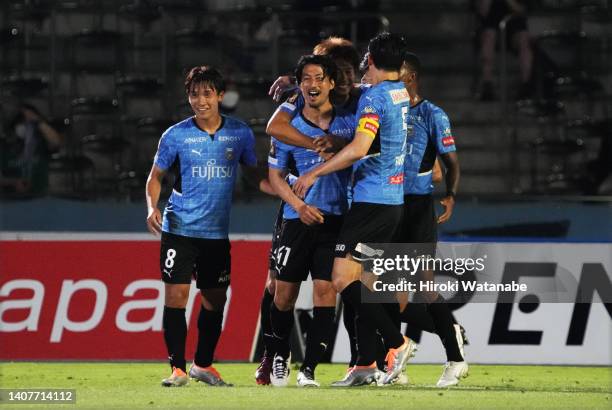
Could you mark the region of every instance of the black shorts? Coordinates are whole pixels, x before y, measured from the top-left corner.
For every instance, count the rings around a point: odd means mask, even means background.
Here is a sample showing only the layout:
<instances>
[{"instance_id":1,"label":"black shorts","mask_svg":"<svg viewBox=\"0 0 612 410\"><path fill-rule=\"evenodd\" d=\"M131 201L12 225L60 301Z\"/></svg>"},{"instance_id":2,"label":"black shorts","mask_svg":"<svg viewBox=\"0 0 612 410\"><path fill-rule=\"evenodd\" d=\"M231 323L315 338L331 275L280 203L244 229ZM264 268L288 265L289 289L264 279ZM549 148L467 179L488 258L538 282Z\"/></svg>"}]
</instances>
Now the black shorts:
<instances>
[{"instance_id":1,"label":"black shorts","mask_svg":"<svg viewBox=\"0 0 612 410\"><path fill-rule=\"evenodd\" d=\"M356 258L361 258L361 252L356 249L357 245L361 243L388 243L392 242L395 232L401 221L403 209L403 205L389 205L359 202L353 204L345 217L335 250L335 256L343 258L349 253Z\"/></svg>"},{"instance_id":2,"label":"black shorts","mask_svg":"<svg viewBox=\"0 0 612 410\"><path fill-rule=\"evenodd\" d=\"M231 268L230 243L228 239L208 239L187 237L173 234L166 232L162 232L161 240L160 267L162 279L165 283L178 284L190 284L193 276L196 280L196 284L199 289L223 288L230 286L230 272Z\"/></svg>"},{"instance_id":3,"label":"black shorts","mask_svg":"<svg viewBox=\"0 0 612 410\"><path fill-rule=\"evenodd\" d=\"M334 259L334 251L342 224L343 216L325 215L325 223L309 226L305 225L298 219L291 219L283 221L276 254L276 279L288 282L300 282L306 280L310 272L312 279L331 281L331 276Z\"/></svg>"},{"instance_id":4,"label":"black shorts","mask_svg":"<svg viewBox=\"0 0 612 410\"><path fill-rule=\"evenodd\" d=\"M424 254L432 256L435 256L437 237L437 219L434 206L434 200L433 195L423 195L409 194L404 196L403 214L401 223L395 235L394 242L398 243L423 244L427 244L427 246L419 249L424 249Z\"/></svg>"},{"instance_id":5,"label":"black shorts","mask_svg":"<svg viewBox=\"0 0 612 410\"><path fill-rule=\"evenodd\" d=\"M269 255L269 270L275 270L276 263L275 261L276 249L277 249L281 231L283 221L283 217L284 209L285 202L281 200L273 228L271 249Z\"/></svg>"}]
</instances>

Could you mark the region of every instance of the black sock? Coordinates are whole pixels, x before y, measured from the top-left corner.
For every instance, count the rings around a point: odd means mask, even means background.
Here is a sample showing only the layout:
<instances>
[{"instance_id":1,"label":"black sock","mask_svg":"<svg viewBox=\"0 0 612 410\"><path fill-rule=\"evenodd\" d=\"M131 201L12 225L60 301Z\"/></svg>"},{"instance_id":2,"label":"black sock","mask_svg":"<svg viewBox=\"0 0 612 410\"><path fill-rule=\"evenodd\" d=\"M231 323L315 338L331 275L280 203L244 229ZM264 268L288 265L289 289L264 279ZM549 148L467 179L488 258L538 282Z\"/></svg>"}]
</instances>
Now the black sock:
<instances>
[{"instance_id":1,"label":"black sock","mask_svg":"<svg viewBox=\"0 0 612 410\"><path fill-rule=\"evenodd\" d=\"M377 361L377 357L380 350L386 355L386 352L382 338L375 328L371 324L370 322L361 320L358 313L356 320L357 342L357 349L358 353L355 365L362 366L368 366ZM384 368L384 357L383 359L382 367L378 368Z\"/></svg>"},{"instance_id":2,"label":"black sock","mask_svg":"<svg viewBox=\"0 0 612 410\"><path fill-rule=\"evenodd\" d=\"M221 333L223 317L223 312L212 311L206 310L202 305L198 319L198 338L197 349L195 354L194 363L200 367L207 367L212 365L215 349Z\"/></svg>"},{"instance_id":3,"label":"black sock","mask_svg":"<svg viewBox=\"0 0 612 410\"><path fill-rule=\"evenodd\" d=\"M460 352L455 332L452 314L443 297L440 295L434 303L429 304L428 309L434 320L436 331L440 338L445 349L448 361L462 361L464 360Z\"/></svg>"},{"instance_id":4,"label":"black sock","mask_svg":"<svg viewBox=\"0 0 612 410\"><path fill-rule=\"evenodd\" d=\"M346 303L350 303L359 310L357 310L360 319L369 322L370 326L379 330L385 341L386 345L392 348L400 347L404 342L403 336L393 322L383 307L380 303L361 303L361 293L370 293L372 292L359 281L354 281L345 288L341 293L342 298Z\"/></svg>"},{"instance_id":5,"label":"black sock","mask_svg":"<svg viewBox=\"0 0 612 410\"><path fill-rule=\"evenodd\" d=\"M313 307L313 318L308 330L305 357L301 369L308 367L313 371L321 360L329 344L334 325L335 313L335 307Z\"/></svg>"},{"instance_id":6,"label":"black sock","mask_svg":"<svg viewBox=\"0 0 612 410\"><path fill-rule=\"evenodd\" d=\"M407 304L405 308L400 314L401 320L409 325L430 333L435 333L436 330L433 318L427 309L427 305L423 303L411 303L413 302Z\"/></svg>"},{"instance_id":7,"label":"black sock","mask_svg":"<svg viewBox=\"0 0 612 410\"><path fill-rule=\"evenodd\" d=\"M267 288L265 288L262 297L260 308L260 327L262 332L262 336L264 348L264 355L271 357L273 357L274 353L274 340L270 316L270 309L273 302L274 296L270 294Z\"/></svg>"},{"instance_id":8,"label":"black sock","mask_svg":"<svg viewBox=\"0 0 612 410\"><path fill-rule=\"evenodd\" d=\"M185 314L186 310L185 308L175 308L164 306L163 317L163 328L164 338L168 353L168 357L171 367L179 368L186 372L185 347L187 332L187 327Z\"/></svg>"},{"instance_id":9,"label":"black sock","mask_svg":"<svg viewBox=\"0 0 612 410\"><path fill-rule=\"evenodd\" d=\"M288 358L290 350L289 338L294 324L294 314L293 309L286 311L280 311L273 302L270 309L271 316L271 323L273 331L274 341L274 350L276 353L284 358Z\"/></svg>"},{"instance_id":10,"label":"black sock","mask_svg":"<svg viewBox=\"0 0 612 410\"><path fill-rule=\"evenodd\" d=\"M343 303L343 322L345 327L348 334L350 346L351 358L350 357L349 367L353 367L356 363L358 354L357 349L356 322L356 318L355 311L353 307L350 303Z\"/></svg>"}]
</instances>

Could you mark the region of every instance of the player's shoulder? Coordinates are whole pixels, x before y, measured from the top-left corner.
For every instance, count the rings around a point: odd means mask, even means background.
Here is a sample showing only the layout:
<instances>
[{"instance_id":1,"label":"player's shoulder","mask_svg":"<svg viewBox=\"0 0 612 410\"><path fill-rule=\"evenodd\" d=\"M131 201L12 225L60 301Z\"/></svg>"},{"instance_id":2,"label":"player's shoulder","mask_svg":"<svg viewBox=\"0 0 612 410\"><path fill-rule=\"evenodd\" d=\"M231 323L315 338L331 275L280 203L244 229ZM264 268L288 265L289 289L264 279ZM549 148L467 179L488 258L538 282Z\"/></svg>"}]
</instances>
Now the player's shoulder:
<instances>
[{"instance_id":1,"label":"player's shoulder","mask_svg":"<svg viewBox=\"0 0 612 410\"><path fill-rule=\"evenodd\" d=\"M430 101L425 99L421 105L426 113L432 118L446 120L444 121L449 121L449 118L446 112L440 107L434 103Z\"/></svg>"},{"instance_id":2,"label":"player's shoulder","mask_svg":"<svg viewBox=\"0 0 612 410\"><path fill-rule=\"evenodd\" d=\"M162 138L166 137L167 138L174 137L172 136L178 135L195 127L192 117L188 117L181 121L172 125L165 130L162 134Z\"/></svg>"},{"instance_id":3,"label":"player's shoulder","mask_svg":"<svg viewBox=\"0 0 612 410\"><path fill-rule=\"evenodd\" d=\"M249 134L251 133L251 129L249 125L244 121L240 119L231 116L223 115L224 126L222 127L228 131L236 131L244 133Z\"/></svg>"}]
</instances>

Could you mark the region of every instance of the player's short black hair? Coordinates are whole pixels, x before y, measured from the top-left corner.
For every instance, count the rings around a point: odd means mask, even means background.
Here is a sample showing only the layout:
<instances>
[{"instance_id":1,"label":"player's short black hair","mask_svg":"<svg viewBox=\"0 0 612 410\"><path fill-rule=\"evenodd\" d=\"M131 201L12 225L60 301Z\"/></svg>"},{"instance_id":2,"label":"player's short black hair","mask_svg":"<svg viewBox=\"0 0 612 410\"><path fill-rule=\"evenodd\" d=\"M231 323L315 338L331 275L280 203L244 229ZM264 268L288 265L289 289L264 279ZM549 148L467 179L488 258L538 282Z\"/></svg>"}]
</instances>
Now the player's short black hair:
<instances>
[{"instance_id":1,"label":"player's short black hair","mask_svg":"<svg viewBox=\"0 0 612 410\"><path fill-rule=\"evenodd\" d=\"M411 52L406 52L404 55L404 64L406 64L410 69L412 71L416 73L420 76L421 72L421 63L419 57L415 54Z\"/></svg>"},{"instance_id":2,"label":"player's short black hair","mask_svg":"<svg viewBox=\"0 0 612 410\"><path fill-rule=\"evenodd\" d=\"M345 61L353 67L356 73L358 72L360 59L359 54L352 42L346 39L339 37L330 37L318 43L314 48L313 54L318 55L327 55L335 61L340 60Z\"/></svg>"},{"instance_id":3,"label":"player's short black hair","mask_svg":"<svg viewBox=\"0 0 612 410\"><path fill-rule=\"evenodd\" d=\"M404 54L406 50L406 43L403 37L399 35L387 32L383 32L370 40L368 47L368 51L375 66L380 69L388 71L398 71L400 70L404 60Z\"/></svg>"},{"instance_id":4,"label":"player's short black hair","mask_svg":"<svg viewBox=\"0 0 612 410\"><path fill-rule=\"evenodd\" d=\"M302 75L303 70L305 66L310 64L314 65L318 65L322 68L324 75L335 82L337 81L337 67L333 60L329 56L325 55L304 55L299 58L294 74L298 82L298 84L301 83Z\"/></svg>"},{"instance_id":5,"label":"player's short black hair","mask_svg":"<svg viewBox=\"0 0 612 410\"><path fill-rule=\"evenodd\" d=\"M186 76L184 84L186 93L189 93L194 85L199 84L207 84L219 94L225 91L226 87L225 81L221 73L215 68L211 66L207 66L197 66L192 68Z\"/></svg>"}]
</instances>

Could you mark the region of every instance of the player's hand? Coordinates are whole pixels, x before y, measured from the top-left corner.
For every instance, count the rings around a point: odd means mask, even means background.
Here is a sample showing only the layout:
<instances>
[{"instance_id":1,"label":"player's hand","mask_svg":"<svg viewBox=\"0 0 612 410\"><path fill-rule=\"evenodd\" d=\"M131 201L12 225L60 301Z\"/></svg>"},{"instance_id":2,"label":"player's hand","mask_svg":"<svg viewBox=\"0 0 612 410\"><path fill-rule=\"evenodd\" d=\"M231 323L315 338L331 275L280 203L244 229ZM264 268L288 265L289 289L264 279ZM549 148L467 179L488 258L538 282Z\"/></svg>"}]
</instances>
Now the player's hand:
<instances>
[{"instance_id":1,"label":"player's hand","mask_svg":"<svg viewBox=\"0 0 612 410\"><path fill-rule=\"evenodd\" d=\"M325 135L321 136L314 139L313 144L315 145L316 149L319 154L324 153L335 153L341 150L346 145L347 141L343 138L330 134Z\"/></svg>"},{"instance_id":2,"label":"player's hand","mask_svg":"<svg viewBox=\"0 0 612 410\"><path fill-rule=\"evenodd\" d=\"M288 89L292 88L291 80L289 76L279 76L276 80L272 85L269 90L269 95L272 96L274 101L279 102L283 93Z\"/></svg>"},{"instance_id":3,"label":"player's hand","mask_svg":"<svg viewBox=\"0 0 612 410\"><path fill-rule=\"evenodd\" d=\"M150 209L147 218L147 227L150 232L155 235L161 234L161 228L162 218L161 213L158 208Z\"/></svg>"},{"instance_id":4,"label":"player's hand","mask_svg":"<svg viewBox=\"0 0 612 410\"><path fill-rule=\"evenodd\" d=\"M300 219L304 224L309 225L313 225L323 223L324 219L323 215L318 208L304 203L297 209Z\"/></svg>"},{"instance_id":5,"label":"player's hand","mask_svg":"<svg viewBox=\"0 0 612 410\"><path fill-rule=\"evenodd\" d=\"M308 172L299 177L293 185L293 190L296 195L301 199L305 198L307 193L311 186L316 182L316 177L312 173Z\"/></svg>"},{"instance_id":6,"label":"player's hand","mask_svg":"<svg viewBox=\"0 0 612 410\"><path fill-rule=\"evenodd\" d=\"M446 222L451 218L455 201L454 200L453 196L447 196L440 201L440 203L445 209L444 213L438 217L437 221L438 225Z\"/></svg>"}]
</instances>

